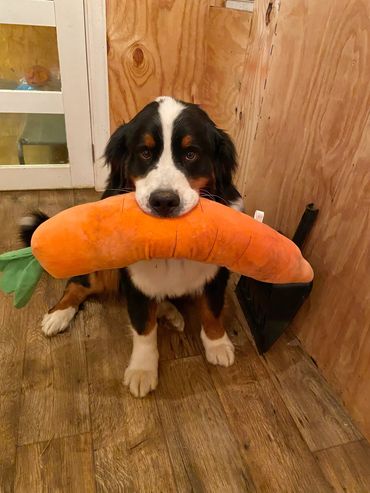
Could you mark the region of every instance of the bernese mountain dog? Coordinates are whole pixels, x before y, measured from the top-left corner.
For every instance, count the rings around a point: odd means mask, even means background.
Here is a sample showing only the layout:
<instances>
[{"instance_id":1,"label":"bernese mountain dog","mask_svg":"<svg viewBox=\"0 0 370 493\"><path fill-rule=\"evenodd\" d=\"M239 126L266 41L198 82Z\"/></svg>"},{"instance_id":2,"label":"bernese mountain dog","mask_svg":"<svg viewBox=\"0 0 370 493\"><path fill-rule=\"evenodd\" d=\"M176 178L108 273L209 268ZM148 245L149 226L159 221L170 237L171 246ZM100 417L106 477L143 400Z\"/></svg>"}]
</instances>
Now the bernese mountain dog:
<instances>
[{"instance_id":1,"label":"bernese mountain dog","mask_svg":"<svg viewBox=\"0 0 370 493\"><path fill-rule=\"evenodd\" d=\"M203 196L239 210L243 208L242 198L233 184L232 178L237 166L235 148L229 136L217 127L205 112L197 105L183 102L169 97L161 97L143 108L130 122L119 127L111 137L105 151L106 164L111 168L107 186L102 198L134 191L139 206L147 213L162 217L180 216L191 210ZM90 296L111 293L122 293L126 298L133 336L132 355L123 380L134 396L142 397L156 388L158 379L157 318L164 317L178 330L184 330L184 320L170 300L192 294L199 304L202 327L201 336L207 359L210 363L227 367L234 363L234 347L227 334L222 322L225 292L229 274L225 268L189 260L169 259L155 260L141 261L125 269L104 271L76 277L69 280L62 298L43 318L42 329L45 335L52 336L66 329L84 301ZM22 239L29 245L34 229L48 217L36 212L32 217L25 218L21 228Z\"/></svg>"}]
</instances>

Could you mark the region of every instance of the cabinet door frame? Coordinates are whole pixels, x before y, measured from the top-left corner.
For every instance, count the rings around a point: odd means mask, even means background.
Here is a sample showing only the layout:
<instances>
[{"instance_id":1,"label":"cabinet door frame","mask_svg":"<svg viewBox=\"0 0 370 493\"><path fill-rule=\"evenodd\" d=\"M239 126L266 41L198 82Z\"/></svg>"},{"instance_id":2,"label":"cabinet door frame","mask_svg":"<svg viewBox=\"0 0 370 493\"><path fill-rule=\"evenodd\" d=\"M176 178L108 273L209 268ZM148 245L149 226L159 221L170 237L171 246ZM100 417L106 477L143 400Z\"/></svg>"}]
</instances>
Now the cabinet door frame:
<instances>
[{"instance_id":1,"label":"cabinet door frame","mask_svg":"<svg viewBox=\"0 0 370 493\"><path fill-rule=\"evenodd\" d=\"M103 156L105 148L111 133L110 128L109 93L108 74L108 56L107 35L106 12L106 0L85 0L86 39L88 58L88 66L92 133L92 137L94 154L94 166L95 188L98 192L104 190L109 171L105 165Z\"/></svg>"}]
</instances>

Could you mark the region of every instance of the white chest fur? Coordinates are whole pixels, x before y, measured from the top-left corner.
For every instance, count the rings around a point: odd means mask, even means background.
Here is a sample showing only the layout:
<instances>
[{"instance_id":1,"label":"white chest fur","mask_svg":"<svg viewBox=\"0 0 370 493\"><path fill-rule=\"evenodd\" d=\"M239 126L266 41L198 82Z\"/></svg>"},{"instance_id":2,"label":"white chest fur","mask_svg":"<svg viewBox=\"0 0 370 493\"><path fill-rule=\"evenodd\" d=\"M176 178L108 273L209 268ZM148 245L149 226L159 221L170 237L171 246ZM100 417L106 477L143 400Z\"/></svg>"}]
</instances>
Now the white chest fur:
<instances>
[{"instance_id":1,"label":"white chest fur","mask_svg":"<svg viewBox=\"0 0 370 493\"><path fill-rule=\"evenodd\" d=\"M189 294L200 293L206 283L214 278L219 268L218 266L198 262L190 260L172 259L154 259L149 261L141 261L134 264L128 268L133 282L138 289L148 296L157 298L159 300L169 297L177 297Z\"/></svg>"}]
</instances>

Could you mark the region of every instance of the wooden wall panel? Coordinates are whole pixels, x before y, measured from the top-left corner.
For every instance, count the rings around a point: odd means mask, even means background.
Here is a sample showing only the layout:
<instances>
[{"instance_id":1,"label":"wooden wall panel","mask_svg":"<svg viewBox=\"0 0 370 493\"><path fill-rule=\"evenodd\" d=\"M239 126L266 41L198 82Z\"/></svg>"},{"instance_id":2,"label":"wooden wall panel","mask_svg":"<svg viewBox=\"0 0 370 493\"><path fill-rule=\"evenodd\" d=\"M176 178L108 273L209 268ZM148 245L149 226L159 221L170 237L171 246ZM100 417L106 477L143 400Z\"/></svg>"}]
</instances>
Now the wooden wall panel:
<instances>
[{"instance_id":1,"label":"wooden wall panel","mask_svg":"<svg viewBox=\"0 0 370 493\"><path fill-rule=\"evenodd\" d=\"M370 3L359 0L339 0L335 2L282 0L272 47L272 53L256 136L248 145L249 160L241 185L248 211L252 212L257 208L265 211L268 223L292 235L304 205L313 200L320 208L319 220L304 251L317 273L314 288L310 300L296 318L295 329L306 349L315 359L325 375L342 397L347 407L370 437L370 283L369 279L370 249L369 205L370 201Z\"/></svg>"},{"instance_id":2,"label":"wooden wall panel","mask_svg":"<svg viewBox=\"0 0 370 493\"><path fill-rule=\"evenodd\" d=\"M271 48L277 21L278 5L268 0L259 0L255 5L253 14L246 12L223 8L210 8L206 31L206 56L204 74L204 82L200 99L202 107L207 111L219 127L225 129L234 139L238 153L240 165L236 178L236 182L242 192L248 171L248 164L250 160L250 154L257 130L266 84L268 69L271 57Z\"/></svg>"},{"instance_id":3,"label":"wooden wall panel","mask_svg":"<svg viewBox=\"0 0 370 493\"><path fill-rule=\"evenodd\" d=\"M231 133L235 142L239 158L239 168L236 179L237 185L243 195L245 182L250 161L250 155L257 131L267 80L268 69L271 57L272 40L275 34L279 1L259 0L255 4L250 41L246 51L243 76L236 105L238 118L236 122L236 126Z\"/></svg>"},{"instance_id":4,"label":"wooden wall panel","mask_svg":"<svg viewBox=\"0 0 370 493\"><path fill-rule=\"evenodd\" d=\"M130 119L146 104L160 95L169 95L189 101L199 101L199 92L202 82L204 63L204 34L208 13L208 0L108 0L107 5L108 52L111 125L112 131L121 123Z\"/></svg>"},{"instance_id":5,"label":"wooden wall panel","mask_svg":"<svg viewBox=\"0 0 370 493\"><path fill-rule=\"evenodd\" d=\"M237 102L243 76L246 50L250 42L250 33L252 25L252 14L240 11L216 7L210 9L205 35L206 56L201 98L201 105L209 114L219 127L226 130L233 136L239 117Z\"/></svg>"}]
</instances>

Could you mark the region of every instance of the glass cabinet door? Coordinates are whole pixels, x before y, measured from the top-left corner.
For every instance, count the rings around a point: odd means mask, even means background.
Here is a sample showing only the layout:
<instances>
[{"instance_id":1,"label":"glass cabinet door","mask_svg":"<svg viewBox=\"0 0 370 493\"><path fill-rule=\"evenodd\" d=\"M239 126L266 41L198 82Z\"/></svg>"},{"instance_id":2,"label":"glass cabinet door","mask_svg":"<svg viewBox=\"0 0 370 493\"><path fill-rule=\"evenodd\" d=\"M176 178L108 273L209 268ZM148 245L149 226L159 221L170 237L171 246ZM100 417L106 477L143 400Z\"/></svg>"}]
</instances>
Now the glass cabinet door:
<instances>
[{"instance_id":1,"label":"glass cabinet door","mask_svg":"<svg viewBox=\"0 0 370 493\"><path fill-rule=\"evenodd\" d=\"M83 0L0 0L0 190L81 187L94 186L86 55Z\"/></svg>"}]
</instances>

